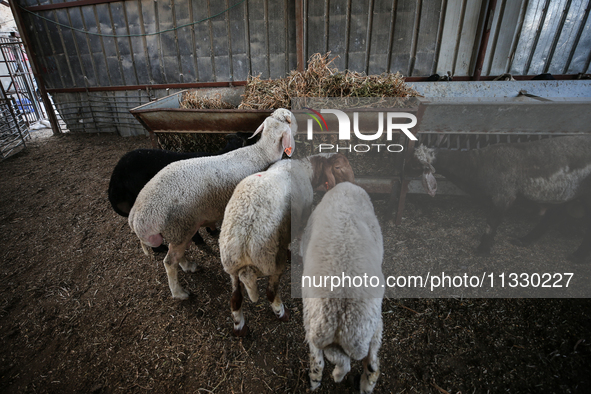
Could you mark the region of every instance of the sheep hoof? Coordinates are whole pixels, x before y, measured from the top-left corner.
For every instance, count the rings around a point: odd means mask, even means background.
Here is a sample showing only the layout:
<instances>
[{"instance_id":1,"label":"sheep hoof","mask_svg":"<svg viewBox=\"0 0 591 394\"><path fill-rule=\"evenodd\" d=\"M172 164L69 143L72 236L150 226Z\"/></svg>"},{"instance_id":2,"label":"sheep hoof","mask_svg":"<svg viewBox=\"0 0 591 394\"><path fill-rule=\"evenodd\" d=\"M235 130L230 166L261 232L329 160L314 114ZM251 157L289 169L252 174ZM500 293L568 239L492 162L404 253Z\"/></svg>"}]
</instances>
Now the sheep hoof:
<instances>
[{"instance_id":1,"label":"sheep hoof","mask_svg":"<svg viewBox=\"0 0 591 394\"><path fill-rule=\"evenodd\" d=\"M242 328L239 330L235 329L233 330L233 334L238 337L245 337L249 332L248 326L245 323Z\"/></svg>"},{"instance_id":2,"label":"sheep hoof","mask_svg":"<svg viewBox=\"0 0 591 394\"><path fill-rule=\"evenodd\" d=\"M290 318L290 313L288 308L284 308L284 312L282 316L277 317L278 319L279 320L283 322L288 322Z\"/></svg>"},{"instance_id":3,"label":"sheep hoof","mask_svg":"<svg viewBox=\"0 0 591 394\"><path fill-rule=\"evenodd\" d=\"M183 264L181 263L180 265L184 272L195 272L197 268L197 266L196 262L186 262Z\"/></svg>"},{"instance_id":4,"label":"sheep hoof","mask_svg":"<svg viewBox=\"0 0 591 394\"><path fill-rule=\"evenodd\" d=\"M176 299L181 300L185 300L189 298L189 294L187 291L183 290L182 290L173 295L173 298Z\"/></svg>"},{"instance_id":5,"label":"sheep hoof","mask_svg":"<svg viewBox=\"0 0 591 394\"><path fill-rule=\"evenodd\" d=\"M315 381L311 380L310 390L313 391L317 389L321 385L321 381Z\"/></svg>"}]
</instances>

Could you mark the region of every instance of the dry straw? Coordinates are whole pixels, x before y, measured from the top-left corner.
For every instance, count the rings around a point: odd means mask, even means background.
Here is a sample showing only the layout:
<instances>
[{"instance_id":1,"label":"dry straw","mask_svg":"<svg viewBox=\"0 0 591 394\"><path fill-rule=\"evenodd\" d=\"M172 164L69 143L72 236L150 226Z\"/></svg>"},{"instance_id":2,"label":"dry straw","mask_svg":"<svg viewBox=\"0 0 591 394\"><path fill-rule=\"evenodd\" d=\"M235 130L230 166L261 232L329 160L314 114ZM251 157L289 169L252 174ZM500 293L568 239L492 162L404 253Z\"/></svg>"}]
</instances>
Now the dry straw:
<instances>
[{"instance_id":1,"label":"dry straw","mask_svg":"<svg viewBox=\"0 0 591 394\"><path fill-rule=\"evenodd\" d=\"M196 91L189 91L184 93L181 99L180 104L180 108L185 109L233 109L236 107L226 102L221 99L219 94L213 97L207 97L199 96Z\"/></svg>"},{"instance_id":2,"label":"dry straw","mask_svg":"<svg viewBox=\"0 0 591 394\"><path fill-rule=\"evenodd\" d=\"M330 53L322 54L317 53L311 56L306 71L292 71L288 77L270 80L263 79L259 76L250 76L239 109L274 109L283 108L292 109L292 98L348 98L340 105L333 100L328 106L341 105L348 107L379 106L374 100L370 105L361 98L403 98L420 96L415 90L405 84L403 76L399 73L384 73L380 75L370 75L349 71L342 72L331 66L336 57L330 58ZM167 149L182 151L214 151L212 144L221 149L225 140L218 135L201 134L197 135L162 133L157 136L161 146ZM234 109L234 106L220 99L220 95L209 97L199 96L196 91L188 91L181 99L180 107L186 109ZM396 106L405 106L406 100L400 99L396 102ZM316 99L313 104L317 108L321 108L322 104ZM390 99L387 106L393 105Z\"/></svg>"},{"instance_id":3,"label":"dry straw","mask_svg":"<svg viewBox=\"0 0 591 394\"><path fill-rule=\"evenodd\" d=\"M302 98L307 97L413 97L420 96L417 92L405 84L403 76L399 73L384 73L380 75L366 75L361 73L349 71L341 72L336 68L331 68L331 64L336 58L329 59L330 53L323 55L317 53L311 57L306 70L302 72L292 71L288 77L279 79L269 80L262 79L258 76L249 78L245 93L239 108L244 109L264 109L291 108L291 99L298 97Z\"/></svg>"},{"instance_id":4,"label":"dry straw","mask_svg":"<svg viewBox=\"0 0 591 394\"><path fill-rule=\"evenodd\" d=\"M358 72L346 71L342 72L330 66L336 57L330 59L330 52L323 55L318 53L311 56L306 71L292 71L288 77L270 80L261 79L260 75L249 77L242 102L238 108L243 109L269 109L286 108L291 109L291 98L320 97L357 97L361 98L370 97L394 97L403 98L420 96L415 90L405 84L403 76L399 73L384 73L380 75L366 75ZM197 96L196 92L187 92L182 99L180 108L207 109L228 109L235 108L230 104L223 101L218 97L209 98Z\"/></svg>"}]
</instances>

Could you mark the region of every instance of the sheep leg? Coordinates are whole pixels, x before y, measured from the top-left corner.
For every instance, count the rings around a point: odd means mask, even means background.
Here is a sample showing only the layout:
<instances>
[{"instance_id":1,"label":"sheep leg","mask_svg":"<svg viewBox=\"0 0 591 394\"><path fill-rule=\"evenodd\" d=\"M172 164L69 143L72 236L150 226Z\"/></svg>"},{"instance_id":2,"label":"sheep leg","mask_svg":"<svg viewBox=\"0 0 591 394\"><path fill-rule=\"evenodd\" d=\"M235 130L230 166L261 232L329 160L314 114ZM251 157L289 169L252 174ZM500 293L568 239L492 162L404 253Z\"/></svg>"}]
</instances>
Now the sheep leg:
<instances>
[{"instance_id":1,"label":"sheep leg","mask_svg":"<svg viewBox=\"0 0 591 394\"><path fill-rule=\"evenodd\" d=\"M189 246L192 240L191 238L182 245L180 245L178 250L182 250L182 253L180 253L180 257L178 260L180 265L184 272L195 272L197 267L197 266L196 262L192 261L190 262L186 259L185 255L185 251ZM172 244L171 247L172 249Z\"/></svg>"},{"instance_id":2,"label":"sheep leg","mask_svg":"<svg viewBox=\"0 0 591 394\"><path fill-rule=\"evenodd\" d=\"M288 309L284 307L279 292L279 285L281 274L276 275L271 275L269 278L268 286L266 290L267 299L271 302L271 307L273 311L278 319L285 322L289 320L290 315Z\"/></svg>"},{"instance_id":3,"label":"sheep leg","mask_svg":"<svg viewBox=\"0 0 591 394\"><path fill-rule=\"evenodd\" d=\"M361 378L360 385L360 392L368 394L372 392L379 377L379 363L378 352L381 346L381 341L383 325L381 319L370 343L368 354L363 360L364 373Z\"/></svg>"},{"instance_id":4,"label":"sheep leg","mask_svg":"<svg viewBox=\"0 0 591 394\"><path fill-rule=\"evenodd\" d=\"M311 387L311 390L315 390L320 386L321 382L324 365L323 351L315 346L310 341L309 345L310 349L310 370L309 374Z\"/></svg>"},{"instance_id":5,"label":"sheep leg","mask_svg":"<svg viewBox=\"0 0 591 394\"><path fill-rule=\"evenodd\" d=\"M478 255L489 255L492 247L494 243L494 238L496 234L498 227L502 220L503 211L496 209L491 209L487 218L487 227L484 234L482 236L481 241L476 251Z\"/></svg>"},{"instance_id":6,"label":"sheep leg","mask_svg":"<svg viewBox=\"0 0 591 394\"><path fill-rule=\"evenodd\" d=\"M332 374L334 381L338 383L342 381L343 379L351 369L350 362L350 358L343 352L339 348L332 346L324 349L324 353L326 357L331 363L336 364Z\"/></svg>"},{"instance_id":7,"label":"sheep leg","mask_svg":"<svg viewBox=\"0 0 591 394\"><path fill-rule=\"evenodd\" d=\"M178 281L178 266L180 260L184 259L185 245L181 245L169 244L169 250L164 260L164 265L167 273L169 285L173 298L184 300L189 297L189 293L181 287Z\"/></svg>"},{"instance_id":8,"label":"sheep leg","mask_svg":"<svg viewBox=\"0 0 591 394\"><path fill-rule=\"evenodd\" d=\"M232 281L232 285L233 291L230 303L231 309L234 325L233 333L235 336L242 337L246 336L248 332L248 328L245 321L242 309L243 293L242 284L237 276L233 275L231 277Z\"/></svg>"}]
</instances>

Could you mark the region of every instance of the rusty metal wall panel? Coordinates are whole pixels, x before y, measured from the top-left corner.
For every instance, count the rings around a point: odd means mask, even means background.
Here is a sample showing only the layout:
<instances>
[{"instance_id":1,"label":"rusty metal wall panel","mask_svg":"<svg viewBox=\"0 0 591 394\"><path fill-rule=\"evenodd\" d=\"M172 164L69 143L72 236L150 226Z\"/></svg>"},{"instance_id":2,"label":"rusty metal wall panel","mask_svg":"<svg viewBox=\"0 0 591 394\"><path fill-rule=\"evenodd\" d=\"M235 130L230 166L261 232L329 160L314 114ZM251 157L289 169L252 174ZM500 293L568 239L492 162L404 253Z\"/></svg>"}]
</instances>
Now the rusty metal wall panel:
<instances>
[{"instance_id":1,"label":"rusty metal wall panel","mask_svg":"<svg viewBox=\"0 0 591 394\"><path fill-rule=\"evenodd\" d=\"M379 74L388 71L389 58L391 53L391 29L386 28L392 24L393 8L393 0L375 0L373 7L372 27L369 50L368 61L368 74Z\"/></svg>"},{"instance_id":2,"label":"rusty metal wall panel","mask_svg":"<svg viewBox=\"0 0 591 394\"><path fill-rule=\"evenodd\" d=\"M295 65L295 4L289 0L249 0L216 17L188 27L178 27L208 18L236 4L237 0L173 0L167 1L127 0L118 2L38 12L52 21L102 35L86 34L25 14L42 65L50 88L84 87L244 80L250 74L260 74L264 79L285 76ZM399 71L408 76L423 76L450 71L459 76L471 75L479 43L479 25L487 0L304 0L305 56L329 50L336 56L335 67L373 74L388 71ZM585 72L588 67L590 40L589 0L498 0L484 65L484 75L495 75L507 70L518 75L544 72L563 73ZM21 5L51 4L46 1L20 0ZM155 33L161 34L135 37L125 35ZM112 34L122 35L118 38L108 37Z\"/></svg>"},{"instance_id":3,"label":"rusty metal wall panel","mask_svg":"<svg viewBox=\"0 0 591 394\"><path fill-rule=\"evenodd\" d=\"M420 76L426 75L430 75L435 72L435 59L438 43L438 37L441 20L442 7L442 0L434 0L430 1L423 1L422 5L417 39L415 53L415 60L413 65L412 74Z\"/></svg>"},{"instance_id":4,"label":"rusty metal wall panel","mask_svg":"<svg viewBox=\"0 0 591 394\"><path fill-rule=\"evenodd\" d=\"M552 58L552 45L555 38L560 35L560 31L563 27L561 22L563 13L565 9L571 2L570 0L554 0L549 3L547 12L535 48L532 54L532 59L526 73L533 75L539 74L545 72L546 68L546 64L550 62Z\"/></svg>"},{"instance_id":5,"label":"rusty metal wall panel","mask_svg":"<svg viewBox=\"0 0 591 394\"><path fill-rule=\"evenodd\" d=\"M445 18L446 18L443 29L441 41L440 55L438 60L437 71L444 73L448 71L453 72L455 68L455 64L459 46L459 39L463 24L463 20L465 13L465 0L448 0L446 9Z\"/></svg>"},{"instance_id":6,"label":"rusty metal wall panel","mask_svg":"<svg viewBox=\"0 0 591 394\"><path fill-rule=\"evenodd\" d=\"M550 65L547 71L554 74L567 74L568 68L571 59L570 55L580 37L579 31L584 25L587 12L588 17L588 0L573 0L569 7L567 16L563 26L560 32L560 36Z\"/></svg>"},{"instance_id":7,"label":"rusty metal wall panel","mask_svg":"<svg viewBox=\"0 0 591 394\"><path fill-rule=\"evenodd\" d=\"M454 66L452 71L453 75L471 75L473 70L479 43L477 30L479 21L480 13L487 9L481 6L483 3L475 1L466 1L462 28L459 37L459 43Z\"/></svg>"},{"instance_id":8,"label":"rusty metal wall panel","mask_svg":"<svg viewBox=\"0 0 591 394\"><path fill-rule=\"evenodd\" d=\"M372 2L371 0L359 0L351 2L351 13L349 25L349 29L347 63L347 68L357 71L365 72L365 57L367 49L367 43L366 41L368 29L368 19L369 7Z\"/></svg>"},{"instance_id":9,"label":"rusty metal wall panel","mask_svg":"<svg viewBox=\"0 0 591 394\"><path fill-rule=\"evenodd\" d=\"M124 1L123 12L126 18L126 34L135 36L129 37L131 52L129 57L125 62L130 62L137 77L138 84L150 84L152 80L151 71L145 38L136 36L143 33L143 26L142 14L140 11L141 1Z\"/></svg>"},{"instance_id":10,"label":"rusty metal wall panel","mask_svg":"<svg viewBox=\"0 0 591 394\"><path fill-rule=\"evenodd\" d=\"M213 18L209 18L237 4L240 0L124 0L116 2L42 11L37 13L50 20L43 20L25 12L24 18L47 88L76 88L205 82L240 81L258 73L264 78L280 78L297 67L295 2L291 0L248 0ZM483 16L489 0L304 0L304 50L306 59L314 53L332 51L335 67L372 74L401 71L405 76L423 76L450 71L456 76L471 76L479 47ZM546 71L557 74L589 72L591 57L591 0L497 0L488 47L484 58L483 75L498 75L507 71L517 75L532 75ZM55 95L56 105L65 109L64 120L76 130L91 131L92 127L85 123L94 117L106 129L129 135L138 132L120 112L135 98L135 92L117 92L102 96L88 93ZM23 7L67 2L58 0L16 0ZM166 94L165 90L151 92L153 96ZM99 34L95 35L76 31L72 28ZM142 98L148 101L148 92Z\"/></svg>"},{"instance_id":11,"label":"rusty metal wall panel","mask_svg":"<svg viewBox=\"0 0 591 394\"><path fill-rule=\"evenodd\" d=\"M229 36L231 41L232 79L239 81L246 80L250 72L250 63L247 52L247 43L250 37L246 34L247 28L247 24L245 19L246 15L246 2L245 4L237 7L229 11L227 16L229 25ZM225 4L230 3L227 0Z\"/></svg>"},{"instance_id":12,"label":"rusty metal wall panel","mask_svg":"<svg viewBox=\"0 0 591 394\"><path fill-rule=\"evenodd\" d=\"M517 43L518 35L517 36L518 25L522 22L525 15L526 0L498 0L497 5L498 9L495 13L490 35L489 43L490 47L487 51L485 57L482 75L500 75L509 71L509 66L513 51Z\"/></svg>"},{"instance_id":13,"label":"rusty metal wall panel","mask_svg":"<svg viewBox=\"0 0 591 394\"><path fill-rule=\"evenodd\" d=\"M268 15L268 0L248 0L249 30L249 34L250 40L249 44L251 67L252 75L261 75L261 77L266 79L270 78L270 68L267 56L269 52Z\"/></svg>"},{"instance_id":14,"label":"rusty metal wall panel","mask_svg":"<svg viewBox=\"0 0 591 394\"><path fill-rule=\"evenodd\" d=\"M348 37L348 23L350 16L349 0L330 0L329 5L328 14L321 25L328 31L328 40L318 37L315 39L317 44L321 41L323 46L319 48L324 52L328 49L331 53L333 57L338 56L333 63L336 67L342 70L346 68L346 54L348 42L345 37ZM316 6L317 11L319 9L325 10L322 6L322 2Z\"/></svg>"},{"instance_id":15,"label":"rusty metal wall panel","mask_svg":"<svg viewBox=\"0 0 591 394\"><path fill-rule=\"evenodd\" d=\"M398 0L395 5L396 9L394 21L394 30L392 51L390 65L390 72L395 72L399 71L405 75L409 75L411 71L410 68L410 59L412 55L411 49L412 49L415 36L414 32L415 28L415 17L417 9L417 0Z\"/></svg>"},{"instance_id":16,"label":"rusty metal wall panel","mask_svg":"<svg viewBox=\"0 0 591 394\"><path fill-rule=\"evenodd\" d=\"M590 0L585 13L584 24L581 22L581 28L579 31L579 40L573 52L571 61L569 65L567 65L568 69L567 73L572 74L583 72L584 73L590 73L589 65L591 58L591 19L589 16L591 5L591 0Z\"/></svg>"}]
</instances>

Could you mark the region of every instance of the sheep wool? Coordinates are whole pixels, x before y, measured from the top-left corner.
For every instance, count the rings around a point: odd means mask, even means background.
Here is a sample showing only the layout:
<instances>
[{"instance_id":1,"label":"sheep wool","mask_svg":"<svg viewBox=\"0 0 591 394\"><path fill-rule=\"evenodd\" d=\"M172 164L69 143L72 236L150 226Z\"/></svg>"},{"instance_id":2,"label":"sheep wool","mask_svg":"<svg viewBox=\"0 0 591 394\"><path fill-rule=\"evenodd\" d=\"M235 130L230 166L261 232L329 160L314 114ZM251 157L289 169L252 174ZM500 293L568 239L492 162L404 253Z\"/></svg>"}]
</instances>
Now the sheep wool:
<instances>
[{"instance_id":1,"label":"sheep wool","mask_svg":"<svg viewBox=\"0 0 591 394\"><path fill-rule=\"evenodd\" d=\"M262 132L260 140L253 145L218 156L191 159L175 162L167 166L148 182L139 194L129 214L129 224L140 240L145 253L148 253L147 246L156 247L160 245L165 237L169 244L169 250L164 260L171 292L174 298L187 299L189 294L179 285L177 276L178 264L186 271L194 272L196 268L195 262L189 263L183 256L193 236L201 226L214 226L217 221L222 219L225 208L237 184L248 175L265 169L271 164L281 159L284 151L292 150L294 146L292 132L290 124L293 118L289 110L279 109L266 119L255 133Z\"/></svg>"},{"instance_id":2,"label":"sheep wool","mask_svg":"<svg viewBox=\"0 0 591 394\"><path fill-rule=\"evenodd\" d=\"M379 375L379 365L378 352L381 345L382 329L381 310L384 288L380 286L373 289L342 288L336 289L323 287L311 289L303 288L303 314L306 337L310 350L310 379L312 391L320 386L324 364L324 355L335 365L332 377L339 383L350 370L350 359L363 360L364 372L359 386L362 393L372 393ZM304 265L303 276L357 276L361 275L376 276L384 283L381 267L383 258L383 242L380 228L370 198L364 190L346 181L329 190L311 215L302 237L301 248Z\"/></svg>"}]
</instances>

